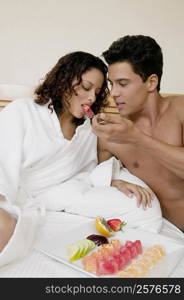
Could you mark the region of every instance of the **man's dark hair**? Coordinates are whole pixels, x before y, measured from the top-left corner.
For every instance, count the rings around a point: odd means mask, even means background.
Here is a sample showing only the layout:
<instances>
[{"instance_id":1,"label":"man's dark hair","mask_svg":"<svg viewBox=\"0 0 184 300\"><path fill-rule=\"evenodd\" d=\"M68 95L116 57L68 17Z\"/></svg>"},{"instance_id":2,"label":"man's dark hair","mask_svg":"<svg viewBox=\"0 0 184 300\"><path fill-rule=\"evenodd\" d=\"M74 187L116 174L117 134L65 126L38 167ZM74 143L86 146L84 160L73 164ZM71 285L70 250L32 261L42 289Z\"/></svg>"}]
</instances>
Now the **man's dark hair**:
<instances>
[{"instance_id":1,"label":"man's dark hair","mask_svg":"<svg viewBox=\"0 0 184 300\"><path fill-rule=\"evenodd\" d=\"M148 36L140 35L127 35L113 42L109 49L102 54L108 64L110 65L117 62L122 62L126 61L126 62L130 63L135 73L141 76L144 83L151 74L156 74L158 77L158 81L157 90L160 91L160 83L162 75L163 63L163 57L161 48L154 39Z\"/></svg>"},{"instance_id":2,"label":"man's dark hair","mask_svg":"<svg viewBox=\"0 0 184 300\"><path fill-rule=\"evenodd\" d=\"M82 82L82 74L94 68L102 72L104 77L104 81L101 89L96 98L96 100L91 107L95 114L99 112L104 107L107 105L107 95L108 91L107 84L107 67L103 61L99 58L89 53L84 52L80 51L78 51L67 54L59 59L57 63L45 77L43 83L38 86L35 91L35 103L42 105L49 103L48 107L52 110L54 109L58 115L59 114L62 113L64 103L63 102L65 98L69 103L69 100L75 92L75 87ZM74 122L79 125L84 122L84 118L80 119L74 118ZM72 84L75 78L77 81L75 85Z\"/></svg>"}]
</instances>

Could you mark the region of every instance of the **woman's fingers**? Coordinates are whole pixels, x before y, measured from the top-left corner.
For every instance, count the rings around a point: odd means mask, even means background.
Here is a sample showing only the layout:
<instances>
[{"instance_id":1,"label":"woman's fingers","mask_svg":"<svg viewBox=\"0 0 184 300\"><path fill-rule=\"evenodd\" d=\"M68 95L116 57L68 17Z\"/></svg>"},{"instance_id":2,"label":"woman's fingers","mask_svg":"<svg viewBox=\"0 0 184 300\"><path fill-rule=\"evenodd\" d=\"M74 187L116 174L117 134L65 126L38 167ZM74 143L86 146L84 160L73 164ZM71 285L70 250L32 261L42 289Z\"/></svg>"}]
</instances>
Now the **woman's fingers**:
<instances>
[{"instance_id":1,"label":"woman's fingers","mask_svg":"<svg viewBox=\"0 0 184 300\"><path fill-rule=\"evenodd\" d=\"M142 202L142 194L140 189L139 191L139 189L135 187L135 188L132 189L134 190L133 193L135 195L137 202L137 207L141 207L140 206Z\"/></svg>"},{"instance_id":2,"label":"woman's fingers","mask_svg":"<svg viewBox=\"0 0 184 300\"><path fill-rule=\"evenodd\" d=\"M124 182L120 180L116 180L118 181L112 181L114 182L113 186L115 186L122 192L127 196L130 197L132 196L132 192Z\"/></svg>"},{"instance_id":3,"label":"woman's fingers","mask_svg":"<svg viewBox=\"0 0 184 300\"><path fill-rule=\"evenodd\" d=\"M142 196L141 201L142 206L144 210L146 210L148 202L147 203L148 198L147 195L144 190L141 190L140 192Z\"/></svg>"},{"instance_id":4,"label":"woman's fingers","mask_svg":"<svg viewBox=\"0 0 184 300\"><path fill-rule=\"evenodd\" d=\"M142 204L143 209L145 209L148 207L152 207L152 203L151 203L154 196L154 194L151 189L142 187L138 185L126 182L122 180L114 179L116 180L112 180L112 186L116 187L117 188L128 197L133 197L131 196L135 195L137 201L137 205L139 208Z\"/></svg>"},{"instance_id":5,"label":"woman's fingers","mask_svg":"<svg viewBox=\"0 0 184 300\"><path fill-rule=\"evenodd\" d=\"M142 204L143 209L146 209L148 207L152 207L152 203L151 203L153 195L152 191L137 185L132 185L131 188L132 191L136 197L137 202L137 206L140 207Z\"/></svg>"},{"instance_id":6,"label":"woman's fingers","mask_svg":"<svg viewBox=\"0 0 184 300\"><path fill-rule=\"evenodd\" d=\"M133 196L133 193L131 192L132 191L127 188L123 186L122 186L120 190L122 192L127 196L129 197L129 198Z\"/></svg>"}]
</instances>

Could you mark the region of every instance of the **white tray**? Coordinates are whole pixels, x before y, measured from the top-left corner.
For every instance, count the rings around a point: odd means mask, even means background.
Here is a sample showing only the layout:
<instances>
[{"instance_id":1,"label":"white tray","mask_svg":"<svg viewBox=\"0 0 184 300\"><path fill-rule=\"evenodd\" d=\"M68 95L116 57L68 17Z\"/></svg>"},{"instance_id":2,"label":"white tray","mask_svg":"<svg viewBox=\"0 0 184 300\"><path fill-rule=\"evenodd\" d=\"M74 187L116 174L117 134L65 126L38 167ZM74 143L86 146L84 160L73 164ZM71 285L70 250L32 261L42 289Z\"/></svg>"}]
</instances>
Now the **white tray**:
<instances>
[{"instance_id":1,"label":"white tray","mask_svg":"<svg viewBox=\"0 0 184 300\"><path fill-rule=\"evenodd\" d=\"M152 233L147 231L133 229L129 229L125 227L124 231L116 233L116 235L111 238L107 238L110 240L113 239L119 239L123 243L127 240L135 241L140 239L144 248L151 246L155 244L159 244L165 247L166 251L166 256L158 263L155 266L150 272L148 277L169 277L177 265L184 256L184 246L181 245L170 239L159 234ZM92 234L99 234L96 230L94 225L94 221L90 221L89 224L83 225L73 230L66 231L64 234L62 230L60 235L58 231L47 236L38 248L36 249L58 261L67 265L74 269L79 271L86 275L86 277L98 277L97 275L90 272L84 270L80 259L76 261L72 262L68 261L67 253L67 249L69 245L82 239ZM117 277L115 275L107 277ZM97 246L94 250L98 250Z\"/></svg>"}]
</instances>

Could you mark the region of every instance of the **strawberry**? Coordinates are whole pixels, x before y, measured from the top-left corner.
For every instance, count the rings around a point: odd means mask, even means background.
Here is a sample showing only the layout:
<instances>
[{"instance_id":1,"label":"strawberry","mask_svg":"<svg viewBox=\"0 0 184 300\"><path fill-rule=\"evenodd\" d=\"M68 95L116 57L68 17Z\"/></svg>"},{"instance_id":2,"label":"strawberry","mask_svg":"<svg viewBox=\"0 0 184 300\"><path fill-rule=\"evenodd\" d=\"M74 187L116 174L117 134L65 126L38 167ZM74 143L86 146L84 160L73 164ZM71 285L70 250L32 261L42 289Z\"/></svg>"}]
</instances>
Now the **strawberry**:
<instances>
[{"instance_id":1,"label":"strawberry","mask_svg":"<svg viewBox=\"0 0 184 300\"><path fill-rule=\"evenodd\" d=\"M90 118L92 118L94 115L94 113L91 109L89 105L84 104L83 107L83 111L84 111L86 116Z\"/></svg>"},{"instance_id":2,"label":"strawberry","mask_svg":"<svg viewBox=\"0 0 184 300\"><path fill-rule=\"evenodd\" d=\"M108 222L107 223L113 231L118 231L122 230L122 229L126 224L125 222L120 220L121 219L110 219L106 221Z\"/></svg>"}]
</instances>

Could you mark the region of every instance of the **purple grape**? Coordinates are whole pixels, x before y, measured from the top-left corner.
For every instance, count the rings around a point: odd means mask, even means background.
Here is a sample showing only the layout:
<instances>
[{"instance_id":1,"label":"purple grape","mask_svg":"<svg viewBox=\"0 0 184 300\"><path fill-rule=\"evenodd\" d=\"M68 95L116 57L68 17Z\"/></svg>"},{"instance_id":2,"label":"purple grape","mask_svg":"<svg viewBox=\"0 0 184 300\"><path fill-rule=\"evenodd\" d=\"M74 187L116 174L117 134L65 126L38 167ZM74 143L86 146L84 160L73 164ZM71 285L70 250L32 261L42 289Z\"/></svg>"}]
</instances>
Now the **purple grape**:
<instances>
[{"instance_id":1,"label":"purple grape","mask_svg":"<svg viewBox=\"0 0 184 300\"><path fill-rule=\"evenodd\" d=\"M86 238L92 241L98 246L100 246L100 245L109 243L107 238L105 236L93 234L91 235L90 235Z\"/></svg>"}]
</instances>

